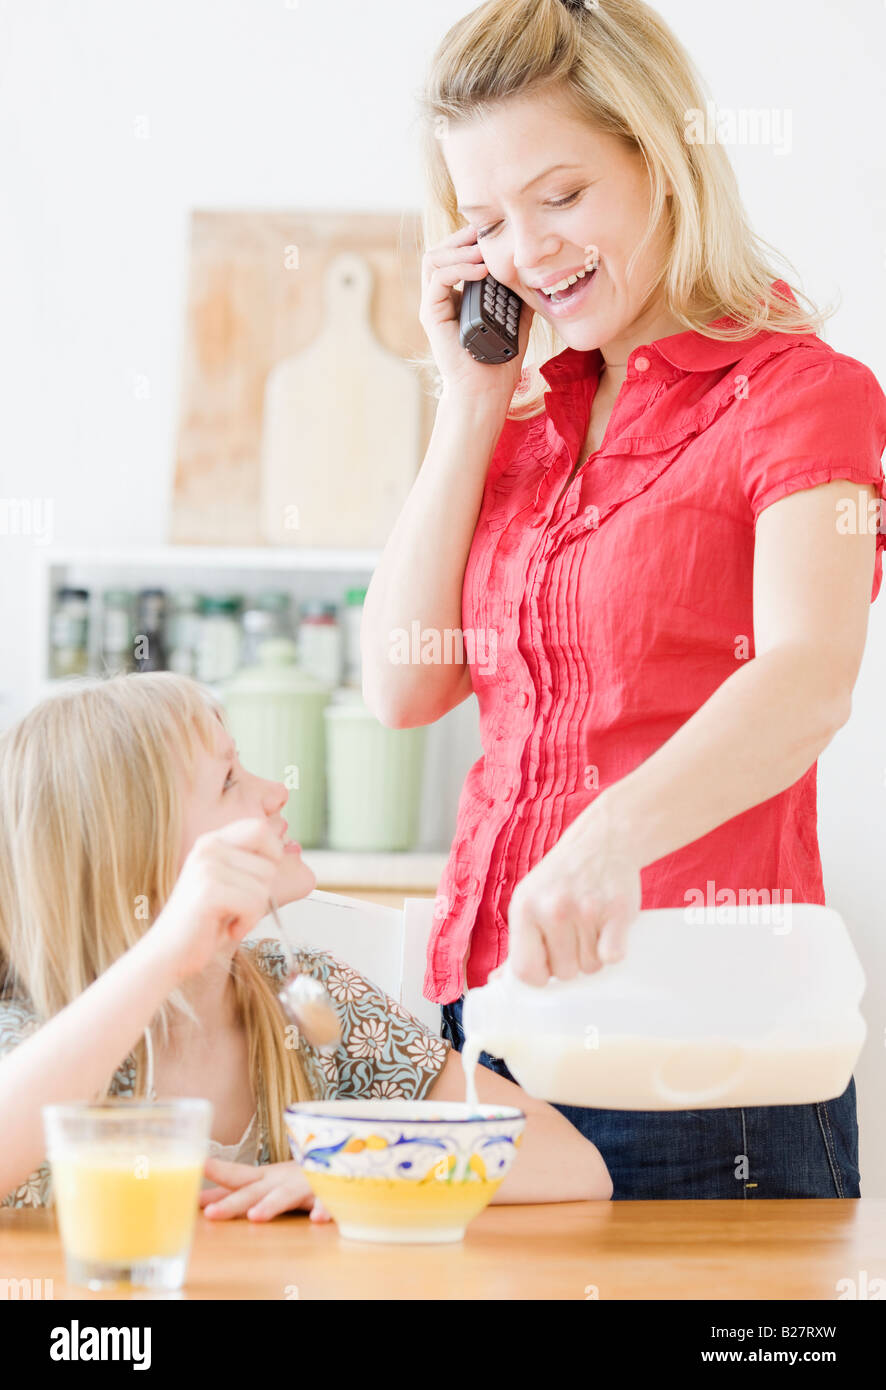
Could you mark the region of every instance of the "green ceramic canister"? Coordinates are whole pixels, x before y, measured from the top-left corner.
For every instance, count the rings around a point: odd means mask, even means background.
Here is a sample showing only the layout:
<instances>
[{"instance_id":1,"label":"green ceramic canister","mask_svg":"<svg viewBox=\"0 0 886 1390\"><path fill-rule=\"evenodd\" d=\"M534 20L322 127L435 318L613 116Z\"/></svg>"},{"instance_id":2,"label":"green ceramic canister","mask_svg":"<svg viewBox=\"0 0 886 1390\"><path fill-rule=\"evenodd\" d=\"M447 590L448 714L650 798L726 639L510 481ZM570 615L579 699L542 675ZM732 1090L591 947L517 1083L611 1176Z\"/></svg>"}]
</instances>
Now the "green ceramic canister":
<instances>
[{"instance_id":1,"label":"green ceramic canister","mask_svg":"<svg viewBox=\"0 0 886 1390\"><path fill-rule=\"evenodd\" d=\"M339 690L324 712L326 728L327 784L329 803L329 848L350 851L404 851L412 849L418 837L426 728L388 729L373 715L358 692Z\"/></svg>"},{"instance_id":2,"label":"green ceramic canister","mask_svg":"<svg viewBox=\"0 0 886 1390\"><path fill-rule=\"evenodd\" d=\"M332 691L295 665L296 645L289 638L267 640L261 644L258 664L243 668L219 687L232 735L238 747L242 766L250 772L286 784L290 794L282 813L288 823L290 836L305 848L316 847L323 843L325 824L325 733L323 712Z\"/></svg>"}]
</instances>

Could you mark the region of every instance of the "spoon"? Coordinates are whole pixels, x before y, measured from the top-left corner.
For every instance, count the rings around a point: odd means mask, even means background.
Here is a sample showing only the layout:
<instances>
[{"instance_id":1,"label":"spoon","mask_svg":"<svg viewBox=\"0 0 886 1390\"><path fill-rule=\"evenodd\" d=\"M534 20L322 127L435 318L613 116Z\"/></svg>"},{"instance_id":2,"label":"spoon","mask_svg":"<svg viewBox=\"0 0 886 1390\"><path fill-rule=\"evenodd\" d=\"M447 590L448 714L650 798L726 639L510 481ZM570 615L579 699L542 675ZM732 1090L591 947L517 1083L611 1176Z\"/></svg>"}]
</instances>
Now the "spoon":
<instances>
[{"instance_id":1,"label":"spoon","mask_svg":"<svg viewBox=\"0 0 886 1390\"><path fill-rule=\"evenodd\" d=\"M309 1044L324 1053L331 1053L341 1040L341 1027L338 1016L327 991L320 982L305 974L296 972L295 960L280 920L274 897L269 897L269 903L287 960L288 981L278 996L286 1014L296 1025Z\"/></svg>"}]
</instances>

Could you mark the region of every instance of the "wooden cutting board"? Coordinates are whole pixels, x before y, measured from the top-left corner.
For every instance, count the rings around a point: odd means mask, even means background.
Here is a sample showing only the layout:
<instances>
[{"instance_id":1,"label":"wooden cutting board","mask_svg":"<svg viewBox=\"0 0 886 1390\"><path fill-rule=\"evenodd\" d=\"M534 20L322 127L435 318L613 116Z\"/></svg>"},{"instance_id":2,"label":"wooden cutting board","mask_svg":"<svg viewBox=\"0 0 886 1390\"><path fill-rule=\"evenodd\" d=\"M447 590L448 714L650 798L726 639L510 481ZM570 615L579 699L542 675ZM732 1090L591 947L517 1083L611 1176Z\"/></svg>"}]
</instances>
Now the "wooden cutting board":
<instances>
[{"instance_id":1,"label":"wooden cutting board","mask_svg":"<svg viewBox=\"0 0 886 1390\"><path fill-rule=\"evenodd\" d=\"M352 253L368 266L371 278L368 317L372 338L352 315L344 332L362 335L333 359L334 375L323 386L323 400L337 403L328 416L331 438L339 437L313 481L299 481L300 493L284 501L299 508L300 529L288 529L283 544L308 545L309 523L321 535L318 487L339 509L334 545L351 545L346 516L362 511L363 504L343 505L351 492L358 498L369 477L387 478L387 451L401 428L393 423L405 395L390 372L384 374L392 391L384 433L371 432L354 448L343 403L351 399L357 417L364 389L382 401L390 388L380 385L378 349L418 374L410 359L429 350L418 316L421 293L421 225L418 213L254 210L249 211L199 210L192 213L178 436L172 498L170 538L174 543L249 546L269 544L262 521L262 458L265 445L280 459L282 430L297 441L299 427L281 407L287 371L271 389L272 409L268 432L265 426L265 401L277 366L308 353L326 330L326 273L339 254ZM414 479L430 438L436 406L429 379L420 375L420 429L411 464ZM389 528L397 517L397 490L391 482L387 496ZM381 528L386 509L379 503L373 525Z\"/></svg>"},{"instance_id":2,"label":"wooden cutting board","mask_svg":"<svg viewBox=\"0 0 886 1390\"><path fill-rule=\"evenodd\" d=\"M415 369L382 346L376 338L369 317L374 274L365 258L352 251L335 256L324 274L323 326L308 348L281 361L270 371L265 390L261 460L261 518L263 539L276 545L382 547L414 481L419 459L422 391Z\"/></svg>"}]
</instances>

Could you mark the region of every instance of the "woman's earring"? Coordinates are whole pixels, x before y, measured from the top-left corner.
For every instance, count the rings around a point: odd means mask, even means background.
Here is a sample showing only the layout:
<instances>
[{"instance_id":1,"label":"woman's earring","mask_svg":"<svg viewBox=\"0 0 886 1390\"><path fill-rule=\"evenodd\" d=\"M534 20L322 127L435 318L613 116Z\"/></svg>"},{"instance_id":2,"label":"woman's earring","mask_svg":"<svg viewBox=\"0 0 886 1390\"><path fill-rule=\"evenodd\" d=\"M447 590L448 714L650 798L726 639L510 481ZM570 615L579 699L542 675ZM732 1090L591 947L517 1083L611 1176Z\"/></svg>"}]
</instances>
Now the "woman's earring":
<instances>
[{"instance_id":1,"label":"woman's earring","mask_svg":"<svg viewBox=\"0 0 886 1390\"><path fill-rule=\"evenodd\" d=\"M589 271L597 270L599 263L599 251L596 245L590 244L584 248L585 252L585 269Z\"/></svg>"}]
</instances>

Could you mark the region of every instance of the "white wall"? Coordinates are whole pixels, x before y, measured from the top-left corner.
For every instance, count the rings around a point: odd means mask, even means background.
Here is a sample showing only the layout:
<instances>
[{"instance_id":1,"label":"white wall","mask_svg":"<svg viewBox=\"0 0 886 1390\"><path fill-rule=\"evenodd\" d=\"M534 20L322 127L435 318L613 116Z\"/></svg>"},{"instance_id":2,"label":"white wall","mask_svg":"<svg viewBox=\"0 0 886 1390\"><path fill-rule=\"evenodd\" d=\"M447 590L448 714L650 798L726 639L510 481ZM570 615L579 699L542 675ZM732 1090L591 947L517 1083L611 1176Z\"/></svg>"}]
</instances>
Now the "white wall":
<instances>
[{"instance_id":1,"label":"white wall","mask_svg":"<svg viewBox=\"0 0 886 1390\"><path fill-rule=\"evenodd\" d=\"M147 544L165 541L176 425L189 211L193 207L419 207L422 189L414 137L414 98L435 41L472 3L344 0L151 0L151 4L102 0L0 0L0 498L52 498L54 544ZM819 302L840 291L844 303L826 335L835 347L867 363L886 383L886 346L881 331L886 271L886 191L879 91L886 46L886 7L858 0L834 6L823 0L746 0L739 8L694 0L661 0L659 10L694 56L720 108L775 108L792 113L791 152L740 144L730 150L755 228L794 262L803 287ZM863 1191L886 1196L886 1118L883 1108L886 948L883 905L886 901L886 597L874 606L853 718L821 759L821 840L829 902L847 917L868 975L869 1041L856 1073L861 1101ZM0 724L20 712L33 632L29 579L33 540L0 535ZM133 389L136 373L149 379L148 400Z\"/></svg>"}]
</instances>

